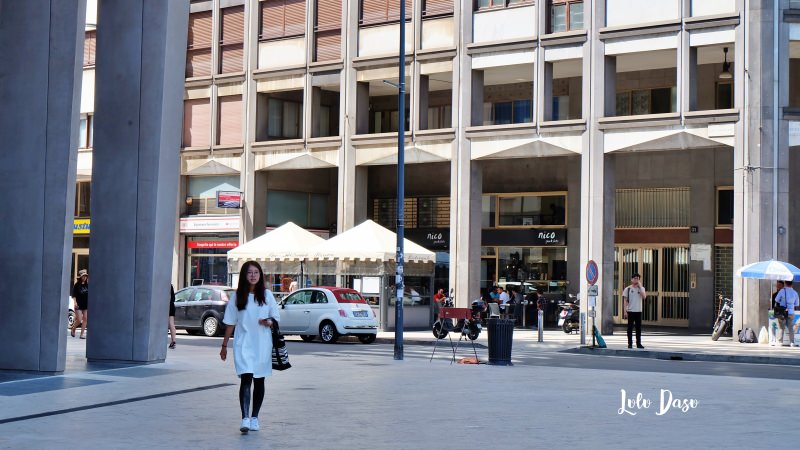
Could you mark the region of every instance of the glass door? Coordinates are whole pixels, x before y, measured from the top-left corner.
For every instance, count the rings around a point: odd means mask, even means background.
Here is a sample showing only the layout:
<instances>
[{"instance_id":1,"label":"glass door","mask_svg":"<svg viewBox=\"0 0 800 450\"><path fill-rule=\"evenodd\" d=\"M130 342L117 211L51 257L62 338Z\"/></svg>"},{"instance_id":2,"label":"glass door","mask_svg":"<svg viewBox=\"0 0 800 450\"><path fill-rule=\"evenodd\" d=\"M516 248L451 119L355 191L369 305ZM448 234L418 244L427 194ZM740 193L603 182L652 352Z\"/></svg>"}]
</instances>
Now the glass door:
<instances>
[{"instance_id":1,"label":"glass door","mask_svg":"<svg viewBox=\"0 0 800 450\"><path fill-rule=\"evenodd\" d=\"M622 293L625 287L629 285L633 273L641 273L641 283L647 291L647 297L643 305L643 323L653 325L684 327L688 326L689 278L689 248L684 246L672 246L668 247L656 246L620 246L615 248L614 293L614 306L613 311L615 324L627 323L622 317L623 305Z\"/></svg>"}]
</instances>

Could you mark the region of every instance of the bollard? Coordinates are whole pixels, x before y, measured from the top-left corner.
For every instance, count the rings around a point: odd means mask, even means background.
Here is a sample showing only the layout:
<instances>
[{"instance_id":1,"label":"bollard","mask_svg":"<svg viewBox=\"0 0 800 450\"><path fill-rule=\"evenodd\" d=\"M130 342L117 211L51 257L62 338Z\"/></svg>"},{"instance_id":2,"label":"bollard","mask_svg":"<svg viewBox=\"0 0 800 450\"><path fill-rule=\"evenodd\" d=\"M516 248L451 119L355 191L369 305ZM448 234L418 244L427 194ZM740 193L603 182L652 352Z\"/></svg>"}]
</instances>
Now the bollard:
<instances>
[{"instance_id":1,"label":"bollard","mask_svg":"<svg viewBox=\"0 0 800 450\"><path fill-rule=\"evenodd\" d=\"M542 310L538 310L538 316L537 320L538 330L538 342L543 342L543 312Z\"/></svg>"},{"instance_id":2,"label":"bollard","mask_svg":"<svg viewBox=\"0 0 800 450\"><path fill-rule=\"evenodd\" d=\"M587 322L586 317L586 313L581 311L580 316L580 332L581 330L580 345L585 347L586 343L586 326Z\"/></svg>"}]
</instances>

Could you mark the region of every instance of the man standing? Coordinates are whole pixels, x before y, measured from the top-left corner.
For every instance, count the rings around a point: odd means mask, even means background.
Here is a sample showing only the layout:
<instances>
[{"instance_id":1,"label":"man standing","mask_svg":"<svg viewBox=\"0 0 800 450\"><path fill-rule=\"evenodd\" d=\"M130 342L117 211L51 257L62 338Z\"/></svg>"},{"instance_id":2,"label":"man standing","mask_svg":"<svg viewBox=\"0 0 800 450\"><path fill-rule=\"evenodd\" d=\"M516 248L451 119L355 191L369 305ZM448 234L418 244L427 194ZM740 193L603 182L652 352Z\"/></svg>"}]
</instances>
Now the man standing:
<instances>
[{"instance_id":1,"label":"man standing","mask_svg":"<svg viewBox=\"0 0 800 450\"><path fill-rule=\"evenodd\" d=\"M797 346L794 341L794 318L795 310L800 304L800 298L792 286L793 281L785 281L784 284L785 287L779 291L775 298L775 302L780 308L775 307L775 314L780 332L776 338L777 344L781 345L783 341L783 335L785 328L789 328L789 338L790 346L794 347Z\"/></svg>"},{"instance_id":2,"label":"man standing","mask_svg":"<svg viewBox=\"0 0 800 450\"><path fill-rule=\"evenodd\" d=\"M631 278L631 284L623 290L623 319L627 319L627 326L628 348L632 348L632 332L635 326L637 348L642 349L645 347L641 344L641 331L642 309L643 303L646 298L646 293L645 289L640 283L640 274L634 273Z\"/></svg>"}]
</instances>

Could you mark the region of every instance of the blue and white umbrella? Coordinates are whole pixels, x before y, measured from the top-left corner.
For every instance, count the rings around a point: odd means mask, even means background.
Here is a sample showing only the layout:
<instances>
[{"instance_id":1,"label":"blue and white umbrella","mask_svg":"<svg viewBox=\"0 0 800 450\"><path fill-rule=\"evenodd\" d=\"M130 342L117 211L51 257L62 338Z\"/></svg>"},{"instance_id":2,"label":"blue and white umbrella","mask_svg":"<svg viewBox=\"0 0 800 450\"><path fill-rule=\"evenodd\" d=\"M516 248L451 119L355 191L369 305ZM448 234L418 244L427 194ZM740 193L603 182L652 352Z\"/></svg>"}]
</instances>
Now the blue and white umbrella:
<instances>
[{"instance_id":1,"label":"blue and white umbrella","mask_svg":"<svg viewBox=\"0 0 800 450\"><path fill-rule=\"evenodd\" d=\"M736 272L736 277L774 280L791 280L795 281L800 280L800 268L785 262L772 260L753 263L742 267Z\"/></svg>"}]
</instances>

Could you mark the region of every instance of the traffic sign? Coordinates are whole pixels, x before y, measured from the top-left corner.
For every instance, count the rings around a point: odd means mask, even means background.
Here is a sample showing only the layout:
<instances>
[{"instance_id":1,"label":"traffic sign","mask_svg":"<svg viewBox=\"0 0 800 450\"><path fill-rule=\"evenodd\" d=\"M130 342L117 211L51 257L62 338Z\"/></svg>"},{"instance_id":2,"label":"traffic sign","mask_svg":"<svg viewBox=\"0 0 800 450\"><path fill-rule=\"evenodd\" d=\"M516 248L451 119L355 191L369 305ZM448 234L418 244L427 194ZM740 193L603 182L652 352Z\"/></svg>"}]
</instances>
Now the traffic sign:
<instances>
[{"instance_id":1,"label":"traffic sign","mask_svg":"<svg viewBox=\"0 0 800 450\"><path fill-rule=\"evenodd\" d=\"M597 263L593 260L589 260L586 266L586 279L589 285L595 285L598 280L599 276L599 269Z\"/></svg>"},{"instance_id":2,"label":"traffic sign","mask_svg":"<svg viewBox=\"0 0 800 450\"><path fill-rule=\"evenodd\" d=\"M594 296L594 297L598 296L599 291L599 287L596 285L590 285L588 288L587 295L591 297Z\"/></svg>"}]
</instances>

